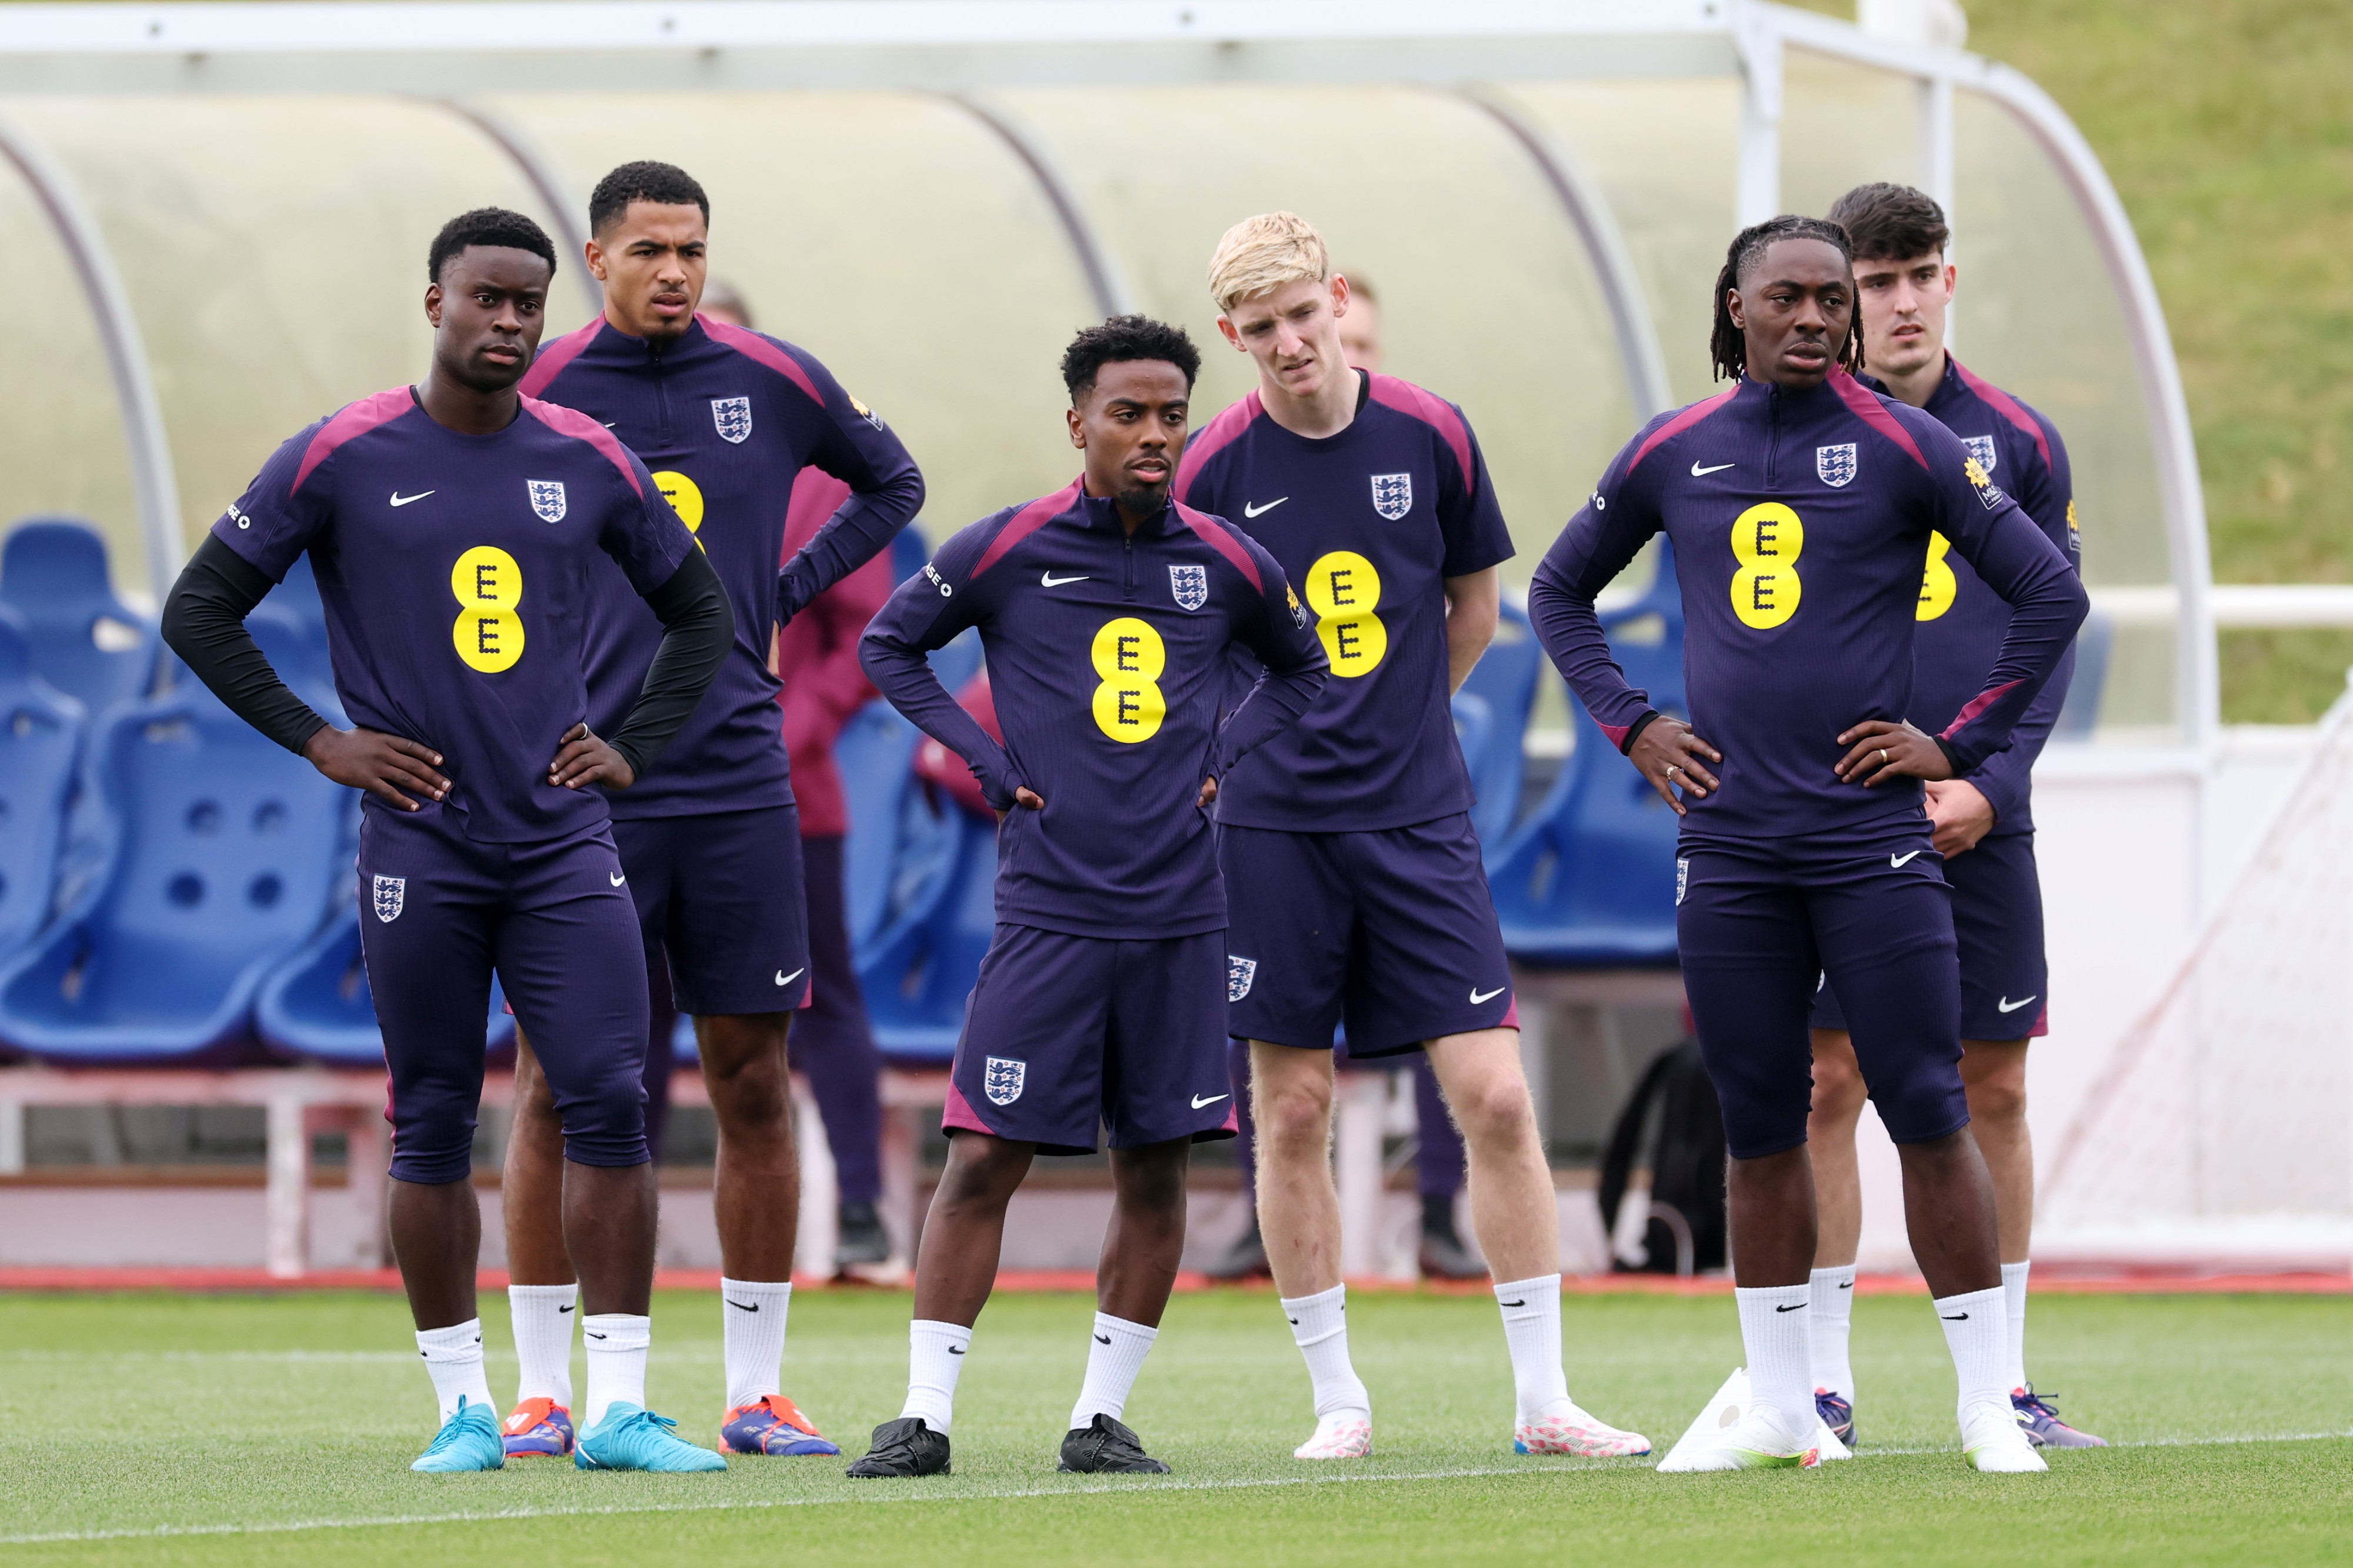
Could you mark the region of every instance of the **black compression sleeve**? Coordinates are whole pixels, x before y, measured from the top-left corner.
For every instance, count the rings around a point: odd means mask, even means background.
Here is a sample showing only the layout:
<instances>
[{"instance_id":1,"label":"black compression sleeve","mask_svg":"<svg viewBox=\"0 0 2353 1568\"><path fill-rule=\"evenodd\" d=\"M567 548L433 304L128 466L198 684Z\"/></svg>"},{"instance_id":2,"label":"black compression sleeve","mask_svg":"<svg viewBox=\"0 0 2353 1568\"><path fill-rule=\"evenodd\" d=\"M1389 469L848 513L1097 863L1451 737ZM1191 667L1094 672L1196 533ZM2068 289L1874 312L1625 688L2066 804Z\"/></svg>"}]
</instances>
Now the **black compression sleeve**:
<instances>
[{"instance_id":1,"label":"black compression sleeve","mask_svg":"<svg viewBox=\"0 0 2353 1568\"><path fill-rule=\"evenodd\" d=\"M674 574L645 599L665 626L665 635L648 670L639 695L609 743L623 755L639 778L693 712L715 676L734 638L734 618L720 581L701 549L691 550Z\"/></svg>"},{"instance_id":2,"label":"black compression sleeve","mask_svg":"<svg viewBox=\"0 0 2353 1568\"><path fill-rule=\"evenodd\" d=\"M283 683L243 622L273 586L266 575L217 539L208 535L178 579L164 607L161 630L165 642L229 710L267 737L300 756L310 738L329 723Z\"/></svg>"}]
</instances>

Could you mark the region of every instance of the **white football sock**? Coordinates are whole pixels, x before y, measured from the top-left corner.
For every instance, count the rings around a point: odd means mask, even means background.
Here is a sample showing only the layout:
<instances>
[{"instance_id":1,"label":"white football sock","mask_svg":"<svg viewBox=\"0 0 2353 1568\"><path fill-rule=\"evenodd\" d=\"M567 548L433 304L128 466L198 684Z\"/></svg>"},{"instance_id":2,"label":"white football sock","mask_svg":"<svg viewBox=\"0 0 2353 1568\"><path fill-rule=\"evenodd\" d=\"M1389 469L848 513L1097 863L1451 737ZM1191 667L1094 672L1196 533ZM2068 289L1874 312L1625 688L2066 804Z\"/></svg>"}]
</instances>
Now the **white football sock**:
<instances>
[{"instance_id":1,"label":"white football sock","mask_svg":"<svg viewBox=\"0 0 2353 1568\"><path fill-rule=\"evenodd\" d=\"M755 1283L722 1278L724 1357L727 1387L726 1408L732 1411L758 1402L769 1394L781 1393L781 1360L785 1344L792 1285L788 1282Z\"/></svg>"},{"instance_id":2,"label":"white football sock","mask_svg":"<svg viewBox=\"0 0 2353 1568\"><path fill-rule=\"evenodd\" d=\"M586 1402L581 1431L596 1426L615 1403L646 1408L645 1383L650 1337L649 1316L609 1313L586 1316L582 1319L583 1341L586 1354Z\"/></svg>"},{"instance_id":3,"label":"white football sock","mask_svg":"<svg viewBox=\"0 0 2353 1568\"><path fill-rule=\"evenodd\" d=\"M517 1405L534 1398L546 1398L569 1412L573 1405L572 1349L579 1286L575 1283L552 1286L511 1285L508 1289L513 1336L520 1366Z\"/></svg>"},{"instance_id":4,"label":"white football sock","mask_svg":"<svg viewBox=\"0 0 2353 1568\"><path fill-rule=\"evenodd\" d=\"M1852 1400L1854 1386L1850 1359L1850 1342L1856 1267L1852 1265L1812 1270L1810 1279L1810 1308L1807 1317L1810 1331L1811 1376L1814 1387Z\"/></svg>"},{"instance_id":5,"label":"white football sock","mask_svg":"<svg viewBox=\"0 0 2353 1568\"><path fill-rule=\"evenodd\" d=\"M921 1417L931 1431L945 1436L950 1431L955 1393L974 1331L969 1327L936 1321L914 1320L911 1324L910 1382L901 1417Z\"/></svg>"},{"instance_id":6,"label":"white football sock","mask_svg":"<svg viewBox=\"0 0 2353 1568\"><path fill-rule=\"evenodd\" d=\"M1812 1389L1809 1321L1811 1289L1810 1283L1779 1287L1735 1289L1754 1405L1772 1407L1789 1436L1810 1439L1818 1424Z\"/></svg>"},{"instance_id":7,"label":"white football sock","mask_svg":"<svg viewBox=\"0 0 2353 1568\"><path fill-rule=\"evenodd\" d=\"M417 1331L416 1340L434 1387L441 1421L445 1423L456 1413L461 1397L481 1406L495 1417L485 1372L481 1326L479 1318L437 1330Z\"/></svg>"},{"instance_id":8,"label":"white football sock","mask_svg":"<svg viewBox=\"0 0 2353 1568\"><path fill-rule=\"evenodd\" d=\"M2006 1364L2005 1389L2014 1393L2029 1386L2023 1364L2023 1342L2031 1260L2000 1265L2006 1303L2008 1331L2008 1357Z\"/></svg>"},{"instance_id":9,"label":"white football sock","mask_svg":"<svg viewBox=\"0 0 2353 1568\"><path fill-rule=\"evenodd\" d=\"M1974 1403L1989 1402L2009 1409L2008 1389L2003 1382L2009 1345L2006 1292L2000 1285L1936 1300L1934 1304L1944 1329L1958 1378L1958 1411L1966 1412Z\"/></svg>"},{"instance_id":10,"label":"white football sock","mask_svg":"<svg viewBox=\"0 0 2353 1568\"><path fill-rule=\"evenodd\" d=\"M1071 1416L1070 1428L1075 1430L1089 1426L1097 1413L1120 1420L1127 1399L1158 1331L1098 1311L1095 1315L1086 1373L1081 1392Z\"/></svg>"},{"instance_id":11,"label":"white football sock","mask_svg":"<svg viewBox=\"0 0 2353 1568\"><path fill-rule=\"evenodd\" d=\"M1517 1424L1524 1426L1566 1414L1570 1402L1563 1363L1560 1305L1561 1276L1556 1274L1494 1285L1514 1371Z\"/></svg>"},{"instance_id":12,"label":"white football sock","mask_svg":"<svg viewBox=\"0 0 2353 1568\"><path fill-rule=\"evenodd\" d=\"M1310 1373L1318 1419L1342 1410L1355 1410L1369 1415L1369 1393L1354 1371L1347 1350L1345 1284L1311 1297L1280 1300Z\"/></svg>"}]
</instances>

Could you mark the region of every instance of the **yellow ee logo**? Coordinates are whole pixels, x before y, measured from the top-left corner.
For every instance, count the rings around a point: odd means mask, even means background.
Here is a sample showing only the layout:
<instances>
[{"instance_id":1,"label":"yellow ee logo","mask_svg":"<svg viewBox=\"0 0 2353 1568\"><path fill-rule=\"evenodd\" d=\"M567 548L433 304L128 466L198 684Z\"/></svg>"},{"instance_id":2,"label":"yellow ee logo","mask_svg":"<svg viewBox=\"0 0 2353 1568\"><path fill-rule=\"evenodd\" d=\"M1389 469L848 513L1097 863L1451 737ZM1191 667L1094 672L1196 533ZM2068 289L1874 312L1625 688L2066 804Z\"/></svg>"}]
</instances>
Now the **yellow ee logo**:
<instances>
[{"instance_id":1,"label":"yellow ee logo","mask_svg":"<svg viewBox=\"0 0 2353 1568\"><path fill-rule=\"evenodd\" d=\"M464 552L452 568L450 588L461 609L453 627L453 645L462 662L481 673L501 673L512 668L522 655L525 642L524 627L518 612L522 592L522 573L512 555L494 546L480 545Z\"/></svg>"},{"instance_id":2,"label":"yellow ee logo","mask_svg":"<svg viewBox=\"0 0 2353 1568\"><path fill-rule=\"evenodd\" d=\"M672 470L663 470L651 474L656 486L691 532L699 534L705 510L702 494L693 480L683 473Z\"/></svg>"},{"instance_id":3,"label":"yellow ee logo","mask_svg":"<svg viewBox=\"0 0 2353 1568\"><path fill-rule=\"evenodd\" d=\"M1159 731L1167 708L1157 681L1166 668L1166 645L1161 636L1149 623L1134 617L1117 617L1104 624L1093 637L1091 661L1101 680L1092 696L1092 710L1097 726L1110 738L1128 744L1147 741Z\"/></svg>"},{"instance_id":4,"label":"yellow ee logo","mask_svg":"<svg viewBox=\"0 0 2353 1568\"><path fill-rule=\"evenodd\" d=\"M1729 593L1733 609L1743 624L1756 629L1773 629L1788 622L1799 608L1802 585L1794 568L1803 547L1804 530L1797 512L1783 503L1767 502L1750 507L1736 518L1731 531L1731 550L1740 564L1732 576Z\"/></svg>"},{"instance_id":5,"label":"yellow ee logo","mask_svg":"<svg viewBox=\"0 0 2353 1568\"><path fill-rule=\"evenodd\" d=\"M1939 618L1952 607L1957 590L1957 577L1947 559L1950 547L1949 541L1940 533L1932 531L1916 614L1917 621L1926 622Z\"/></svg>"},{"instance_id":6,"label":"yellow ee logo","mask_svg":"<svg viewBox=\"0 0 2353 1568\"><path fill-rule=\"evenodd\" d=\"M1366 557L1352 552L1339 551L1322 555L1308 570L1304 583L1308 602L1318 616L1317 631L1334 675L1348 679L1365 676L1379 665L1387 650L1386 626L1376 613L1383 586L1377 570Z\"/></svg>"}]
</instances>

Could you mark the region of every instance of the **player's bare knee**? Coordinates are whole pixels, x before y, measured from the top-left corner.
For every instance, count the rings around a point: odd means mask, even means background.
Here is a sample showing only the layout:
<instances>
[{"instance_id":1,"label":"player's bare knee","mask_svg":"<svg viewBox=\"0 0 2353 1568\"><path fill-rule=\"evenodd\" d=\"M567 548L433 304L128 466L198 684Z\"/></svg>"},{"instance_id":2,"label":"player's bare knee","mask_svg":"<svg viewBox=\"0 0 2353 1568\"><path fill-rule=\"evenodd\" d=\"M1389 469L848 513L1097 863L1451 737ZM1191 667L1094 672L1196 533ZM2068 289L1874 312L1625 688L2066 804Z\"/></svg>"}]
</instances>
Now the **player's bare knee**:
<instances>
[{"instance_id":1,"label":"player's bare knee","mask_svg":"<svg viewBox=\"0 0 2353 1568\"><path fill-rule=\"evenodd\" d=\"M1282 1152L1304 1149L1310 1157L1319 1157L1328 1141L1332 1116L1333 1093L1330 1078L1292 1073L1274 1082L1261 1080L1254 1084L1253 1110L1262 1149L1269 1145Z\"/></svg>"},{"instance_id":2,"label":"player's bare knee","mask_svg":"<svg viewBox=\"0 0 2353 1568\"><path fill-rule=\"evenodd\" d=\"M1113 1152L1116 1199L1123 1212L1138 1216L1181 1216L1186 1204L1189 1140Z\"/></svg>"},{"instance_id":3,"label":"player's bare knee","mask_svg":"<svg viewBox=\"0 0 2353 1568\"><path fill-rule=\"evenodd\" d=\"M1481 1152L1502 1152L1535 1141L1535 1130L1533 1102L1525 1082L1515 1074L1494 1074L1465 1087L1449 1100L1449 1107L1468 1144Z\"/></svg>"}]
</instances>

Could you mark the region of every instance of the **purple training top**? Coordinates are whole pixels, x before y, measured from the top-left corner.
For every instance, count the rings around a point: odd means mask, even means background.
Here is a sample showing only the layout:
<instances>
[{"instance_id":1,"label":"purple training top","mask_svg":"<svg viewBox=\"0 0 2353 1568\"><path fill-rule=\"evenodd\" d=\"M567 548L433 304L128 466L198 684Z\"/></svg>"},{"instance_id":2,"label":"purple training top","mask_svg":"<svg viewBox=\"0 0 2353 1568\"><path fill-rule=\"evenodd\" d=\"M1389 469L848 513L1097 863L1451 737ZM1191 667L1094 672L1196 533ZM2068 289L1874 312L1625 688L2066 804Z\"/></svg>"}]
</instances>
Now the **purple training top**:
<instances>
[{"instance_id":1,"label":"purple training top","mask_svg":"<svg viewBox=\"0 0 2353 1568\"><path fill-rule=\"evenodd\" d=\"M2080 573L2080 547L2067 452L2055 427L2038 412L1980 378L1947 355L1947 369L1925 410L1957 436L1986 474L2012 497ZM1906 718L1933 734L1946 727L1981 688L2000 652L2011 608L1968 563L1951 554L1941 535L1933 538L1919 602L1914 689ZM2031 771L2063 705L2073 672L2074 650L2072 642L2063 659L2017 723L2010 741L1967 775L1997 811L1996 835L2031 833Z\"/></svg>"},{"instance_id":2,"label":"purple training top","mask_svg":"<svg viewBox=\"0 0 2353 1568\"><path fill-rule=\"evenodd\" d=\"M1719 790L1691 803L1681 830L1685 840L1773 838L1857 830L1921 813L1922 785L1908 778L1869 789L1837 779L1841 732L1865 720L1898 720L1910 711L1923 559L1937 534L2013 609L1997 658L1941 733L1957 774L1968 774L2000 748L2064 655L2088 604L2069 562L1942 424L1837 372L1814 389L1792 390L1747 379L1711 398L1653 420L1620 454L1540 565L1530 592L1531 616L1549 653L1599 725L1620 748L1651 705L1612 661L1592 600L1655 532L1672 542L1686 620L1684 664L1694 731L1723 752Z\"/></svg>"},{"instance_id":3,"label":"purple training top","mask_svg":"<svg viewBox=\"0 0 2353 1568\"><path fill-rule=\"evenodd\" d=\"M214 535L275 582L308 549L324 605L338 696L353 724L412 739L442 753L453 791L445 805L478 842L529 844L595 830L608 818L604 792L555 787L546 778L564 733L588 716L583 626L590 598L615 577L607 555L639 595L669 581L694 544L641 464L603 426L574 411L522 397L517 419L495 435L465 435L438 425L403 385L353 404L285 442L213 529Z\"/></svg>"},{"instance_id":4,"label":"purple training top","mask_svg":"<svg viewBox=\"0 0 2353 1568\"><path fill-rule=\"evenodd\" d=\"M775 704L779 683L768 666L776 625L887 545L920 508L924 488L915 464L897 437L807 352L757 332L699 316L681 340L665 343L625 334L602 318L543 348L522 385L526 393L581 411L621 438L648 466L721 578L735 617L735 643L693 715L641 780L611 798L613 815L628 818L726 812L789 804L794 800ZM602 733L617 727L635 700L664 631L659 619L617 574L597 581L587 624L591 726ZM853 495L780 575L777 567L795 476L812 464L849 484Z\"/></svg>"},{"instance_id":5,"label":"purple training top","mask_svg":"<svg viewBox=\"0 0 2353 1568\"><path fill-rule=\"evenodd\" d=\"M1222 778L1249 750L1298 721L1324 682L1324 658L1280 568L1263 549L1220 519L1173 503L1129 536L1110 500L1087 497L1077 480L1054 495L1000 512L955 534L928 566L902 584L861 639L861 663L879 689L911 720L968 763L990 804L1004 811L1025 784L1045 800L1043 811L1013 807L1000 827L996 920L1074 936L1153 941L1221 930L1228 921L1208 816L1194 804L1206 774ZM1005 742L1001 747L943 688L924 658L969 626L978 626ZM1218 721L1233 645L1244 646L1267 672L1221 727Z\"/></svg>"},{"instance_id":6,"label":"purple training top","mask_svg":"<svg viewBox=\"0 0 2353 1568\"><path fill-rule=\"evenodd\" d=\"M1274 736L1220 793L1219 821L1237 826L1303 832L1386 830L1466 812L1475 798L1451 720L1444 583L1508 560L1514 550L1474 437L1456 406L1399 378L1362 373L1356 417L1342 433L1313 440L1286 430L1267 415L1257 390L1226 410L1191 440L1179 470L1177 500L1237 521L1279 562L1313 612L1333 677L1303 723Z\"/></svg>"}]
</instances>

